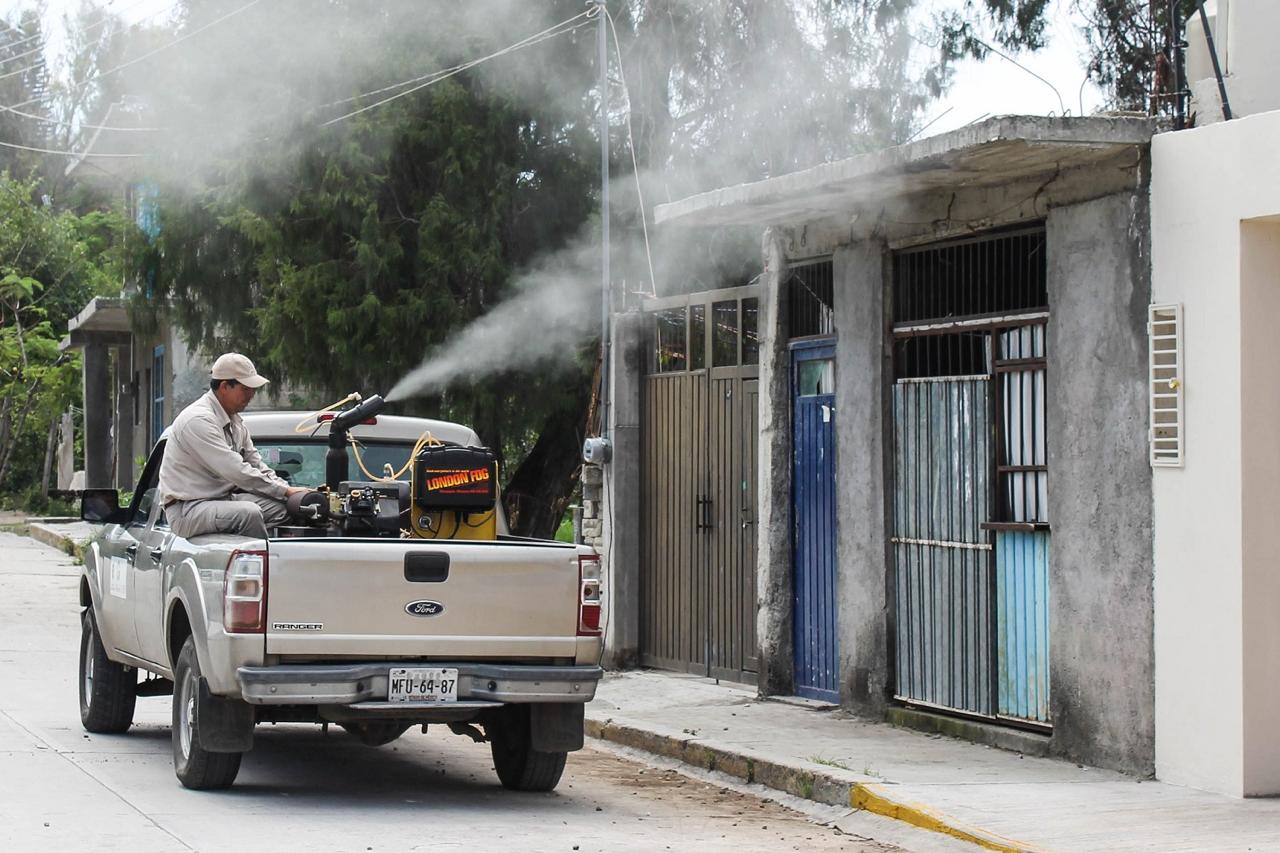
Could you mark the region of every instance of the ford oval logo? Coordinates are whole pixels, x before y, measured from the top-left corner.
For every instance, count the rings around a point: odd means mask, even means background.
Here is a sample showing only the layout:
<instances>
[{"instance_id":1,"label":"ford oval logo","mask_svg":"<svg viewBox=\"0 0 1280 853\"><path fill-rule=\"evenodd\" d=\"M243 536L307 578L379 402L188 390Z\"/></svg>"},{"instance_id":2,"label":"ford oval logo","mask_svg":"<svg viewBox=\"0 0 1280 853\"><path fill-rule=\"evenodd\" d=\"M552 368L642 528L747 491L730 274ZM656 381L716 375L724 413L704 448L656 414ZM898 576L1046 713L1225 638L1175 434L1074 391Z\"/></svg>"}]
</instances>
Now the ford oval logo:
<instances>
[{"instance_id":1,"label":"ford oval logo","mask_svg":"<svg viewBox=\"0 0 1280 853\"><path fill-rule=\"evenodd\" d=\"M405 610L409 615L423 617L435 616L443 612L444 608L443 604L430 600L418 600L407 603Z\"/></svg>"}]
</instances>

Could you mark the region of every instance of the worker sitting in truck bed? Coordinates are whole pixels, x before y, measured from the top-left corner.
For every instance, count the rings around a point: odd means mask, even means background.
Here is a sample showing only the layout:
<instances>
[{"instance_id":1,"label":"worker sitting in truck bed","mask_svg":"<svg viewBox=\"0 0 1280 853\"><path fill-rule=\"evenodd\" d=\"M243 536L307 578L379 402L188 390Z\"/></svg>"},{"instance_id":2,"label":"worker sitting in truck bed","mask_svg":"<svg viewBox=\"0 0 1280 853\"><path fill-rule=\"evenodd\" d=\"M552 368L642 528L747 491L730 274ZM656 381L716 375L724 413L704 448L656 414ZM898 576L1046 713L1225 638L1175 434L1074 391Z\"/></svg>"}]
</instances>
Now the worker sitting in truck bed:
<instances>
[{"instance_id":1,"label":"worker sitting in truck bed","mask_svg":"<svg viewBox=\"0 0 1280 853\"><path fill-rule=\"evenodd\" d=\"M211 370L210 391L183 410L172 423L161 463L158 486L165 504L165 512L174 533L187 539L203 533L219 532L266 538L269 529L287 521L286 499L290 494L307 490L289 485L263 462L240 415L259 389L270 381L258 374L251 360L238 353L225 353L214 362Z\"/></svg>"}]
</instances>

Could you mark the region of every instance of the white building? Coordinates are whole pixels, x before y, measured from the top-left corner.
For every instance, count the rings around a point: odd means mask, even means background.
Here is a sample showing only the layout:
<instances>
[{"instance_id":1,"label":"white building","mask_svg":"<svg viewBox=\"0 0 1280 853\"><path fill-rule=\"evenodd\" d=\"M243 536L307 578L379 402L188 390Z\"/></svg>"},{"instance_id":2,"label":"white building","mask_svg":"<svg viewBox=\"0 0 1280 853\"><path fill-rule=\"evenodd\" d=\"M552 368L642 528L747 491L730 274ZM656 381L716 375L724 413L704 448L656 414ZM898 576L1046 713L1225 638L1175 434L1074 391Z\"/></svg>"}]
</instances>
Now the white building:
<instances>
[{"instance_id":1,"label":"white building","mask_svg":"<svg viewBox=\"0 0 1280 853\"><path fill-rule=\"evenodd\" d=\"M1273 41L1280 28L1280 3L1269 0L1218 0L1211 19L1233 120L1223 121L1218 89L1197 17L1188 25L1188 74L1194 96L1195 129L1157 135L1152 143L1152 302L1181 308L1179 464L1156 467L1153 478L1156 701L1156 773L1163 780L1243 796L1280 794L1280 565L1270 536L1280 519L1280 339L1275 331L1280 305L1280 65Z\"/></svg>"}]
</instances>

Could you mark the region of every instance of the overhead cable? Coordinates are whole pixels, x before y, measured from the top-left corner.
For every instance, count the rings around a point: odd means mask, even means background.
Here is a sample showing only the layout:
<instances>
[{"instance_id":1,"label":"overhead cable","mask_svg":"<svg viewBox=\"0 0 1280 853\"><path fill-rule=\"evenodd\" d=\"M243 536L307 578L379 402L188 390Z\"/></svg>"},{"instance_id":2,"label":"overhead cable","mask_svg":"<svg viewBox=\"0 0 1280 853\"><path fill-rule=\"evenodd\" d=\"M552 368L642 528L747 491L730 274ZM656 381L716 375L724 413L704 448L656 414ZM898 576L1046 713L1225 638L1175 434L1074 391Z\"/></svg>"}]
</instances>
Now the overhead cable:
<instances>
[{"instance_id":1,"label":"overhead cable","mask_svg":"<svg viewBox=\"0 0 1280 853\"><path fill-rule=\"evenodd\" d=\"M147 127L124 127L70 122L26 112L10 107L0 106L0 112L8 113L32 120L74 129L100 130L126 132L158 132L161 128Z\"/></svg>"},{"instance_id":2,"label":"overhead cable","mask_svg":"<svg viewBox=\"0 0 1280 853\"><path fill-rule=\"evenodd\" d=\"M629 90L626 83L621 50L612 15L602 3L599 8L604 9L612 35L617 59L620 82L627 100L626 119L628 141L633 167L633 175L635 182L647 263L650 276L650 287L656 291L656 278L651 254L650 241L647 228L647 217L637 161L631 117L632 111Z\"/></svg>"},{"instance_id":3,"label":"overhead cable","mask_svg":"<svg viewBox=\"0 0 1280 853\"><path fill-rule=\"evenodd\" d=\"M43 38L44 34L42 25L41 31L10 43L6 46L11 48L20 46L33 40ZM105 8L98 19L85 25L85 29L87 30L100 24L105 21L110 17L110 13ZM142 5L148 0L140 0L132 5L127 7L118 14L134 9L138 6ZM107 6L111 5L112 0L108 1Z\"/></svg>"},{"instance_id":4,"label":"overhead cable","mask_svg":"<svg viewBox=\"0 0 1280 853\"><path fill-rule=\"evenodd\" d=\"M52 149L23 145L15 143L0 141L0 147L47 154L77 157L86 157L120 159L130 159L142 157L142 154L127 154L93 153L85 151L73 151L57 149Z\"/></svg>"},{"instance_id":5,"label":"overhead cable","mask_svg":"<svg viewBox=\"0 0 1280 853\"><path fill-rule=\"evenodd\" d=\"M15 76L40 68L46 64L46 60L42 56L41 59L24 67L8 71L0 74L0 80ZM132 24L127 25L135 28L144 22L161 14L164 10L159 10L149 15L145 16ZM0 64L24 56L44 50L45 45L17 56L0 59ZM86 49L96 47L115 34L109 32L103 34L99 39L86 46Z\"/></svg>"},{"instance_id":6,"label":"overhead cable","mask_svg":"<svg viewBox=\"0 0 1280 853\"><path fill-rule=\"evenodd\" d=\"M73 92L80 91L97 80L143 61L186 41L219 24L259 4L262 0L249 0L251 1L212 21L186 33L159 47L130 60L91 76L69 90ZM47 100L54 95L45 95L7 106L12 109Z\"/></svg>"},{"instance_id":7,"label":"overhead cable","mask_svg":"<svg viewBox=\"0 0 1280 853\"><path fill-rule=\"evenodd\" d=\"M353 97L330 105L345 103L407 86L412 87L322 123L321 127L330 126L408 95L488 61L577 29L568 25L584 18L593 18L597 12L592 8L493 53L461 64Z\"/></svg>"}]
</instances>

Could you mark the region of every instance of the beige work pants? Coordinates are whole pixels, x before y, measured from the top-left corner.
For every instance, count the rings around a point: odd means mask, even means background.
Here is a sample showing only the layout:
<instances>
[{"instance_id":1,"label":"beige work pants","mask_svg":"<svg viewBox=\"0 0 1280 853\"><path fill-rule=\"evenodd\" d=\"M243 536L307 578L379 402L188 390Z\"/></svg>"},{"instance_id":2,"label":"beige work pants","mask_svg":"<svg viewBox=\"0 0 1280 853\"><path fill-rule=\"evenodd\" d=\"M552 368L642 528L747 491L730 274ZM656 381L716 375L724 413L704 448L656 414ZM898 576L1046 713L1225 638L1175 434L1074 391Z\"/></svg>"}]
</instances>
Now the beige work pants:
<instances>
[{"instance_id":1,"label":"beige work pants","mask_svg":"<svg viewBox=\"0 0 1280 853\"><path fill-rule=\"evenodd\" d=\"M175 534L187 539L205 533L229 533L265 539L268 535L268 529L284 524L289 518L284 501L252 493L237 492L220 499L210 500L176 501L166 506L165 513Z\"/></svg>"}]
</instances>

